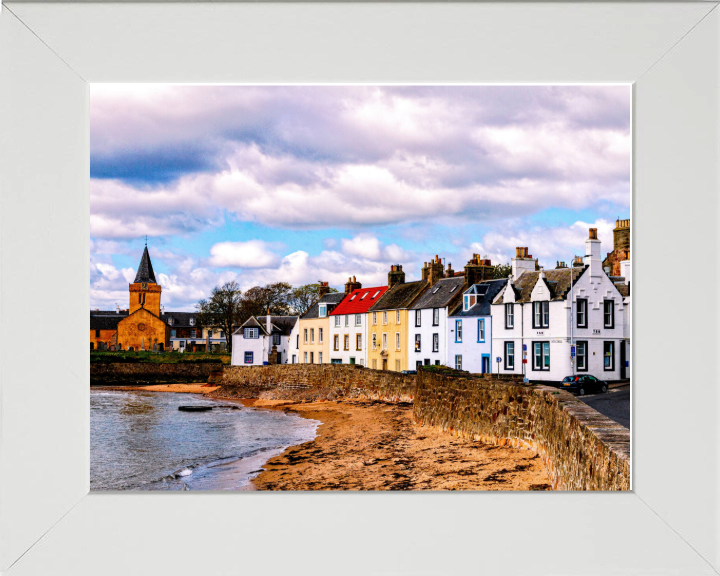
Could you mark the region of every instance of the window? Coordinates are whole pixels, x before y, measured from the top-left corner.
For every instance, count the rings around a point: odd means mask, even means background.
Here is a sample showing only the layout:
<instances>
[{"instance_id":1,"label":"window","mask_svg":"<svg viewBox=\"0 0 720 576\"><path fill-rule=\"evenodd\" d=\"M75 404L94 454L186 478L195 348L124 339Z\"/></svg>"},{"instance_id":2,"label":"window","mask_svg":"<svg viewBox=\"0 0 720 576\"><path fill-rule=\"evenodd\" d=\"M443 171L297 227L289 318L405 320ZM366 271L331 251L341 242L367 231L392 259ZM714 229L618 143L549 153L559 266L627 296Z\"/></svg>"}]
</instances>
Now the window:
<instances>
[{"instance_id":1,"label":"window","mask_svg":"<svg viewBox=\"0 0 720 576\"><path fill-rule=\"evenodd\" d=\"M577 341L575 347L576 345L576 363L578 371L588 371L587 361L587 357L588 345L587 341Z\"/></svg>"},{"instance_id":2,"label":"window","mask_svg":"<svg viewBox=\"0 0 720 576\"><path fill-rule=\"evenodd\" d=\"M464 310L468 310L473 307L476 303L477 299L477 296L473 294L474 295L465 295L464 298Z\"/></svg>"},{"instance_id":3,"label":"window","mask_svg":"<svg viewBox=\"0 0 720 576\"><path fill-rule=\"evenodd\" d=\"M300 339L299 333L296 337L296 349L299 349L299 337Z\"/></svg>"},{"instance_id":4,"label":"window","mask_svg":"<svg viewBox=\"0 0 720 576\"><path fill-rule=\"evenodd\" d=\"M455 342L462 342L462 320L456 320L455 323Z\"/></svg>"},{"instance_id":5,"label":"window","mask_svg":"<svg viewBox=\"0 0 720 576\"><path fill-rule=\"evenodd\" d=\"M450 293L454 292L454 291L457 287L457 285L456 285L452 287L450 291Z\"/></svg>"},{"instance_id":6,"label":"window","mask_svg":"<svg viewBox=\"0 0 720 576\"><path fill-rule=\"evenodd\" d=\"M326 317L327 315L327 304L320 304L319 307L319 317Z\"/></svg>"},{"instance_id":7,"label":"window","mask_svg":"<svg viewBox=\"0 0 720 576\"><path fill-rule=\"evenodd\" d=\"M455 358L455 369L458 370L462 370L462 356L460 355L456 355Z\"/></svg>"},{"instance_id":8,"label":"window","mask_svg":"<svg viewBox=\"0 0 720 576\"><path fill-rule=\"evenodd\" d=\"M304 363L308 364L308 352L305 352L304 355Z\"/></svg>"},{"instance_id":9,"label":"window","mask_svg":"<svg viewBox=\"0 0 720 576\"><path fill-rule=\"evenodd\" d=\"M435 332L432 336L432 351L434 352L438 352L439 350L439 334Z\"/></svg>"},{"instance_id":10,"label":"window","mask_svg":"<svg viewBox=\"0 0 720 576\"><path fill-rule=\"evenodd\" d=\"M211 330L207 330L207 338L212 339L213 337L213 331Z\"/></svg>"},{"instance_id":11,"label":"window","mask_svg":"<svg viewBox=\"0 0 720 576\"><path fill-rule=\"evenodd\" d=\"M292 364L298 363L297 362L297 356L293 354L292 357Z\"/></svg>"},{"instance_id":12,"label":"window","mask_svg":"<svg viewBox=\"0 0 720 576\"><path fill-rule=\"evenodd\" d=\"M387 311L384 311L383 314L383 324L386 325L387 325Z\"/></svg>"},{"instance_id":13,"label":"window","mask_svg":"<svg viewBox=\"0 0 720 576\"><path fill-rule=\"evenodd\" d=\"M511 342L505 342L504 348L505 354L504 362L505 366L505 370L514 370L514 342L510 341Z\"/></svg>"},{"instance_id":14,"label":"window","mask_svg":"<svg viewBox=\"0 0 720 576\"><path fill-rule=\"evenodd\" d=\"M416 334L415 337L415 352L421 352L421 334Z\"/></svg>"},{"instance_id":15,"label":"window","mask_svg":"<svg viewBox=\"0 0 720 576\"><path fill-rule=\"evenodd\" d=\"M604 341L604 354L603 352L604 359L604 371L612 371L615 369L614 354L614 341Z\"/></svg>"},{"instance_id":16,"label":"window","mask_svg":"<svg viewBox=\"0 0 720 576\"><path fill-rule=\"evenodd\" d=\"M253 362L253 352L248 352L247 350L244 354L244 363L247 364L252 364Z\"/></svg>"},{"instance_id":17,"label":"window","mask_svg":"<svg viewBox=\"0 0 720 576\"><path fill-rule=\"evenodd\" d=\"M434 326L438 326L439 324L439 308L434 308L433 311L433 321L432 325Z\"/></svg>"},{"instance_id":18,"label":"window","mask_svg":"<svg viewBox=\"0 0 720 576\"><path fill-rule=\"evenodd\" d=\"M313 343L315 342L315 332L314 328L311 328L310 331L310 342Z\"/></svg>"},{"instance_id":19,"label":"window","mask_svg":"<svg viewBox=\"0 0 720 576\"><path fill-rule=\"evenodd\" d=\"M167 319L167 323L170 325L173 325L173 319L172 317L168 317Z\"/></svg>"},{"instance_id":20,"label":"window","mask_svg":"<svg viewBox=\"0 0 720 576\"><path fill-rule=\"evenodd\" d=\"M374 311L372 316L373 320L373 325L377 325L377 313L375 312Z\"/></svg>"},{"instance_id":21,"label":"window","mask_svg":"<svg viewBox=\"0 0 720 576\"><path fill-rule=\"evenodd\" d=\"M360 298L361 300L365 299L365 297L369 294L367 291L366 294L365 292L361 298Z\"/></svg>"},{"instance_id":22,"label":"window","mask_svg":"<svg viewBox=\"0 0 720 576\"><path fill-rule=\"evenodd\" d=\"M415 325L416 327L420 327L421 325L421 310L415 310Z\"/></svg>"},{"instance_id":23,"label":"window","mask_svg":"<svg viewBox=\"0 0 720 576\"><path fill-rule=\"evenodd\" d=\"M383 333L382 336L382 350L387 350L387 333Z\"/></svg>"},{"instance_id":24,"label":"window","mask_svg":"<svg viewBox=\"0 0 720 576\"><path fill-rule=\"evenodd\" d=\"M318 363L321 364L322 364L323 360L323 354L324 353L320 352L318 354Z\"/></svg>"},{"instance_id":25,"label":"window","mask_svg":"<svg viewBox=\"0 0 720 576\"><path fill-rule=\"evenodd\" d=\"M400 312L398 309L396 312L396 317L395 322L396 324L400 324Z\"/></svg>"},{"instance_id":26,"label":"window","mask_svg":"<svg viewBox=\"0 0 720 576\"><path fill-rule=\"evenodd\" d=\"M196 338L196 329L195 331L194 329L190 331L190 337L192 338Z\"/></svg>"},{"instance_id":27,"label":"window","mask_svg":"<svg viewBox=\"0 0 720 576\"><path fill-rule=\"evenodd\" d=\"M100 337L100 331L101 330L97 329L95 331L95 337L98 338Z\"/></svg>"},{"instance_id":28,"label":"window","mask_svg":"<svg viewBox=\"0 0 720 576\"><path fill-rule=\"evenodd\" d=\"M306 327L304 330L304 343L308 344L308 330Z\"/></svg>"},{"instance_id":29,"label":"window","mask_svg":"<svg viewBox=\"0 0 720 576\"><path fill-rule=\"evenodd\" d=\"M540 301L538 302L533 302L533 328L549 328L549 301Z\"/></svg>"},{"instance_id":30,"label":"window","mask_svg":"<svg viewBox=\"0 0 720 576\"><path fill-rule=\"evenodd\" d=\"M533 370L546 371L550 369L550 349L549 342L533 342Z\"/></svg>"},{"instance_id":31,"label":"window","mask_svg":"<svg viewBox=\"0 0 720 576\"><path fill-rule=\"evenodd\" d=\"M340 327L341 323L340 318L340 316L336 315L335 318L335 327Z\"/></svg>"},{"instance_id":32,"label":"window","mask_svg":"<svg viewBox=\"0 0 720 576\"><path fill-rule=\"evenodd\" d=\"M577 328L588 328L587 319L587 303L588 303L587 299L577 299L576 305L577 307L577 315L576 324Z\"/></svg>"},{"instance_id":33,"label":"window","mask_svg":"<svg viewBox=\"0 0 720 576\"><path fill-rule=\"evenodd\" d=\"M361 334L357 334L356 337L356 349L357 351L361 351L362 349L362 336Z\"/></svg>"},{"instance_id":34,"label":"window","mask_svg":"<svg viewBox=\"0 0 720 576\"><path fill-rule=\"evenodd\" d=\"M351 298L350 297L350 301L352 301L356 298L357 294L353 294Z\"/></svg>"},{"instance_id":35,"label":"window","mask_svg":"<svg viewBox=\"0 0 720 576\"><path fill-rule=\"evenodd\" d=\"M281 335L277 333L272 335L272 340L274 345L279 346L281 343Z\"/></svg>"},{"instance_id":36,"label":"window","mask_svg":"<svg viewBox=\"0 0 720 576\"><path fill-rule=\"evenodd\" d=\"M225 333L224 331L220 331L220 335L219 338L225 338Z\"/></svg>"},{"instance_id":37,"label":"window","mask_svg":"<svg viewBox=\"0 0 720 576\"><path fill-rule=\"evenodd\" d=\"M614 328L614 300L604 300L603 304L604 308L604 328Z\"/></svg>"},{"instance_id":38,"label":"window","mask_svg":"<svg viewBox=\"0 0 720 576\"><path fill-rule=\"evenodd\" d=\"M355 317L355 326L361 326L362 324L362 315L360 314L356 314Z\"/></svg>"},{"instance_id":39,"label":"window","mask_svg":"<svg viewBox=\"0 0 720 576\"><path fill-rule=\"evenodd\" d=\"M348 327L349 325L349 315L345 315L345 327Z\"/></svg>"},{"instance_id":40,"label":"window","mask_svg":"<svg viewBox=\"0 0 720 576\"><path fill-rule=\"evenodd\" d=\"M334 335L333 340L333 349L336 351L340 350L339 349L339 335Z\"/></svg>"},{"instance_id":41,"label":"window","mask_svg":"<svg viewBox=\"0 0 720 576\"><path fill-rule=\"evenodd\" d=\"M259 332L257 328L245 328L244 333L244 338L252 339L257 338L258 338L259 334Z\"/></svg>"},{"instance_id":42,"label":"window","mask_svg":"<svg viewBox=\"0 0 720 576\"><path fill-rule=\"evenodd\" d=\"M194 326L195 324L195 320L194 318L190 318L189 321L190 326Z\"/></svg>"},{"instance_id":43,"label":"window","mask_svg":"<svg viewBox=\"0 0 720 576\"><path fill-rule=\"evenodd\" d=\"M505 329L512 329L514 326L514 303L505 304Z\"/></svg>"},{"instance_id":44,"label":"window","mask_svg":"<svg viewBox=\"0 0 720 576\"><path fill-rule=\"evenodd\" d=\"M345 334L344 337L344 350L348 351L350 348L350 336L349 334Z\"/></svg>"},{"instance_id":45,"label":"window","mask_svg":"<svg viewBox=\"0 0 720 576\"><path fill-rule=\"evenodd\" d=\"M323 343L323 328L319 328L318 330L319 334L319 343Z\"/></svg>"},{"instance_id":46,"label":"window","mask_svg":"<svg viewBox=\"0 0 720 576\"><path fill-rule=\"evenodd\" d=\"M314 362L314 352L311 351L310 354L310 363L313 364Z\"/></svg>"},{"instance_id":47,"label":"window","mask_svg":"<svg viewBox=\"0 0 720 576\"><path fill-rule=\"evenodd\" d=\"M401 362L400 360L396 360L395 363L395 371L400 372L401 370Z\"/></svg>"},{"instance_id":48,"label":"window","mask_svg":"<svg viewBox=\"0 0 720 576\"><path fill-rule=\"evenodd\" d=\"M401 333L397 332L395 334L395 340L396 350L400 350L401 349L400 344L400 334Z\"/></svg>"},{"instance_id":49,"label":"window","mask_svg":"<svg viewBox=\"0 0 720 576\"><path fill-rule=\"evenodd\" d=\"M173 329L171 331L171 338L175 338L176 336L176 331L177 330Z\"/></svg>"},{"instance_id":50,"label":"window","mask_svg":"<svg viewBox=\"0 0 720 576\"><path fill-rule=\"evenodd\" d=\"M374 333L372 335L372 349L375 350L377 349L377 335L378 334Z\"/></svg>"},{"instance_id":51,"label":"window","mask_svg":"<svg viewBox=\"0 0 720 576\"><path fill-rule=\"evenodd\" d=\"M372 299L376 298L379 295L380 291L378 291L380 290L376 291L372 297Z\"/></svg>"},{"instance_id":52,"label":"window","mask_svg":"<svg viewBox=\"0 0 720 576\"><path fill-rule=\"evenodd\" d=\"M416 370L422 366L423 365L422 360L417 360L416 363Z\"/></svg>"},{"instance_id":53,"label":"window","mask_svg":"<svg viewBox=\"0 0 720 576\"><path fill-rule=\"evenodd\" d=\"M480 343L485 342L485 320L483 319L478 319L478 342Z\"/></svg>"},{"instance_id":54,"label":"window","mask_svg":"<svg viewBox=\"0 0 720 576\"><path fill-rule=\"evenodd\" d=\"M377 360L375 359L373 359L371 365L372 365L372 369L377 369Z\"/></svg>"}]
</instances>

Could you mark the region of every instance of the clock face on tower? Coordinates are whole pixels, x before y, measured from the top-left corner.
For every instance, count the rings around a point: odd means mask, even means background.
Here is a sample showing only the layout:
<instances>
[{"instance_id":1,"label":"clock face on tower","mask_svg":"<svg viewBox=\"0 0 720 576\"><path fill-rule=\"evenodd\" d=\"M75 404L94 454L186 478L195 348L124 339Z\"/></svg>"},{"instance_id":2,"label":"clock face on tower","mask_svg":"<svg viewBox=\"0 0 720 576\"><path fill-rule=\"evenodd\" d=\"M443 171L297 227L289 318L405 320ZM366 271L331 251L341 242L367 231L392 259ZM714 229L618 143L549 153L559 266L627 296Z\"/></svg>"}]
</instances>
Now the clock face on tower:
<instances>
[{"instance_id":1,"label":"clock face on tower","mask_svg":"<svg viewBox=\"0 0 720 576\"><path fill-rule=\"evenodd\" d=\"M143 290L147 290L148 286L148 283L146 282L142 282L141 285L141 289Z\"/></svg>"}]
</instances>

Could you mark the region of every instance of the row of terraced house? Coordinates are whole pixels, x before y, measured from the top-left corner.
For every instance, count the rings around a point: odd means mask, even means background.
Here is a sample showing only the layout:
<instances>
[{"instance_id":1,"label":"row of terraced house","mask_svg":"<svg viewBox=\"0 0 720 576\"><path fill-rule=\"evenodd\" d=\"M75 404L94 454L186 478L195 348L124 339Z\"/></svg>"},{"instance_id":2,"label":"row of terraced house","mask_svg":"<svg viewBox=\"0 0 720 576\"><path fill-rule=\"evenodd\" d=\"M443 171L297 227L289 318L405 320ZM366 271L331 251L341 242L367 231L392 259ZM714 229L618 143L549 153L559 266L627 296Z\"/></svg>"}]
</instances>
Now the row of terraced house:
<instances>
[{"instance_id":1,"label":"row of terraced house","mask_svg":"<svg viewBox=\"0 0 720 576\"><path fill-rule=\"evenodd\" d=\"M437 256L424 264L420 281L406 282L401 264L391 265L386 286L364 287L352 276L342 292L331 292L327 282L321 282L318 300L301 316L262 316L249 318L233 335L232 364L255 365L282 363L337 364L358 364L371 369L401 371L414 370L421 365L443 365L476 373L523 374L529 381L558 381L568 375L586 372L604 380L628 379L630 360L630 220L618 220L614 232L614 249L603 258L596 228L590 228L584 257L576 257L569 267L560 261L552 271L541 268L525 247L517 247L509 277L496 279L491 261L475 254L461 271L455 271Z\"/></svg>"}]
</instances>

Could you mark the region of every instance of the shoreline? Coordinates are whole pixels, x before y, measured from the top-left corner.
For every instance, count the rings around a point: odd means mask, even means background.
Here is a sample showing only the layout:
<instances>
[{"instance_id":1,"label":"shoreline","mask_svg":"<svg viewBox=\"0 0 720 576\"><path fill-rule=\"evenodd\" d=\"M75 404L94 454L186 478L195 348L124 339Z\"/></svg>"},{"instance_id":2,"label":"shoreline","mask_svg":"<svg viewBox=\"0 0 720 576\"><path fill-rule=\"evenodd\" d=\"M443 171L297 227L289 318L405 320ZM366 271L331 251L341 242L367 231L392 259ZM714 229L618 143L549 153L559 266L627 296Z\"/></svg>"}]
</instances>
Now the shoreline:
<instances>
[{"instance_id":1,"label":"shoreline","mask_svg":"<svg viewBox=\"0 0 720 576\"><path fill-rule=\"evenodd\" d=\"M97 389L117 391L144 391L170 393L185 393L207 395L217 390L221 386L209 386L205 383L179 383L175 384L134 385L126 385L122 386L114 385L103 385L91 386L91 389Z\"/></svg>"}]
</instances>

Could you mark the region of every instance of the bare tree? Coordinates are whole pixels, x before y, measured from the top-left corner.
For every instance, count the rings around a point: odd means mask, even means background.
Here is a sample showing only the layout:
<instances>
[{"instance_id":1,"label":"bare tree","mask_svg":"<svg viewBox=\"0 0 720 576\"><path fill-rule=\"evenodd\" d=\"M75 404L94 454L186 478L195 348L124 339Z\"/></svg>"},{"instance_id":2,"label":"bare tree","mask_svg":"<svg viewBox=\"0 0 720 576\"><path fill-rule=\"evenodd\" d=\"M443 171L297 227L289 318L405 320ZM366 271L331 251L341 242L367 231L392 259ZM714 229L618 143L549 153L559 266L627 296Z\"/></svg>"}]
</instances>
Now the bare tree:
<instances>
[{"instance_id":1,"label":"bare tree","mask_svg":"<svg viewBox=\"0 0 720 576\"><path fill-rule=\"evenodd\" d=\"M202 326L218 327L224 330L228 353L232 351L232 333L235 326L239 324L241 317L243 295L237 283L233 281L220 286L213 288L210 298L201 300L196 306L198 311L197 322Z\"/></svg>"}]
</instances>

